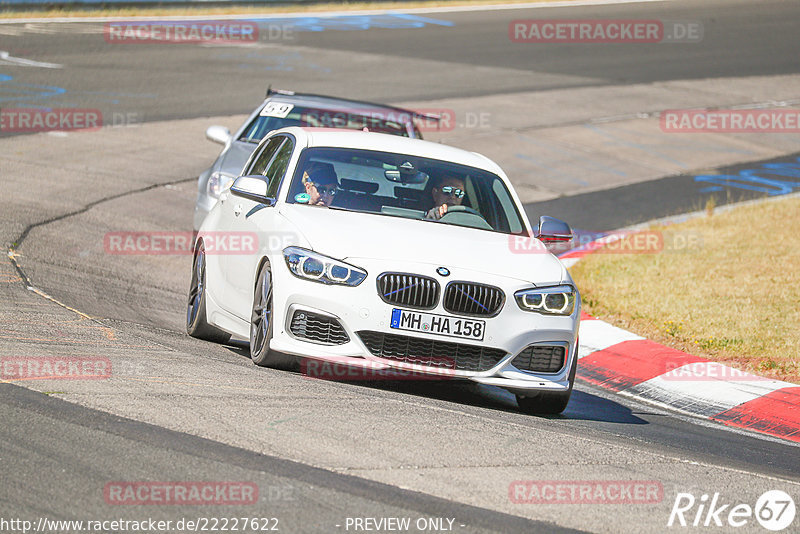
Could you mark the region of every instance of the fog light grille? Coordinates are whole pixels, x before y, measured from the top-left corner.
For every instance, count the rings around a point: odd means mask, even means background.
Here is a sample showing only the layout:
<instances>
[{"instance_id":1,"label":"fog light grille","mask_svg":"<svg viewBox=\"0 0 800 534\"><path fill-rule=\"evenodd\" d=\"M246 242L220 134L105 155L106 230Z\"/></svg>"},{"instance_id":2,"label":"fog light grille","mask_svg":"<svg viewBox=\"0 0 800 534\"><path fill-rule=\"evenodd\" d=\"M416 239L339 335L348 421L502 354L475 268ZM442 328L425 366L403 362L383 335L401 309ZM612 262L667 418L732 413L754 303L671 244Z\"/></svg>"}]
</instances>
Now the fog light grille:
<instances>
[{"instance_id":1,"label":"fog light grille","mask_svg":"<svg viewBox=\"0 0 800 534\"><path fill-rule=\"evenodd\" d=\"M556 373L564 367L566 350L564 346L531 345L518 354L511 362L517 369L540 373Z\"/></svg>"},{"instance_id":2,"label":"fog light grille","mask_svg":"<svg viewBox=\"0 0 800 534\"><path fill-rule=\"evenodd\" d=\"M299 338L306 339L319 343L334 345L339 345L349 342L349 337L341 325L336 319L319 314L300 310L296 310L293 315L290 326L290 330L293 335Z\"/></svg>"}]
</instances>

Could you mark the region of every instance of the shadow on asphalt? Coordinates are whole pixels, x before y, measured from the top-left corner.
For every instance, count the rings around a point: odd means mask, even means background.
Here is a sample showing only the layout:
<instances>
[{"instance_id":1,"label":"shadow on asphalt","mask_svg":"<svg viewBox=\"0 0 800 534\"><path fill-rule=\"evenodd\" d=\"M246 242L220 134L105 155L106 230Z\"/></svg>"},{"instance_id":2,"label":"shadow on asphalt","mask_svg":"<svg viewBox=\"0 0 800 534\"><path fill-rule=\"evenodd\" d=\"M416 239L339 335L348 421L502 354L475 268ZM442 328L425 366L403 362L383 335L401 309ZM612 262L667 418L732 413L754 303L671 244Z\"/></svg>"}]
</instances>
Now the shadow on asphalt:
<instances>
[{"instance_id":1,"label":"shadow on asphalt","mask_svg":"<svg viewBox=\"0 0 800 534\"><path fill-rule=\"evenodd\" d=\"M359 387L383 391L390 391L402 394L449 402L460 405L483 408L523 415L518 409L514 395L500 388L478 384L464 380L342 380L317 378L315 379L349 384ZM559 415L532 415L528 417L558 420L581 420L633 425L649 424L646 420L635 415L631 409L612 400L574 389L566 411ZM249 360L249 347L243 343L235 341L225 347L232 352ZM301 374L299 370L292 373Z\"/></svg>"},{"instance_id":2,"label":"shadow on asphalt","mask_svg":"<svg viewBox=\"0 0 800 534\"><path fill-rule=\"evenodd\" d=\"M561 417L566 419L579 420L597 421L621 424L632 424L637 425L648 424L648 421L639 417L628 407L609 399L594 395L588 392L574 389L567 409Z\"/></svg>"}]
</instances>

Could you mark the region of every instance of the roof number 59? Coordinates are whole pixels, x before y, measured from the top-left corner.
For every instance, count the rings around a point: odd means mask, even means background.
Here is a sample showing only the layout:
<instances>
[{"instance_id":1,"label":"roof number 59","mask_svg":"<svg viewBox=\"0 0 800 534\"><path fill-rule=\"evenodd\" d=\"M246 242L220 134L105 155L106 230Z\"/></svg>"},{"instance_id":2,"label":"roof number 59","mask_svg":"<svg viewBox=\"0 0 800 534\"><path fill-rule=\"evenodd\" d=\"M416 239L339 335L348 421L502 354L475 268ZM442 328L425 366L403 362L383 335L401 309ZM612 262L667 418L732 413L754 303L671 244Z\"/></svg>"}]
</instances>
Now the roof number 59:
<instances>
[{"instance_id":1,"label":"roof number 59","mask_svg":"<svg viewBox=\"0 0 800 534\"><path fill-rule=\"evenodd\" d=\"M263 116L281 118L285 118L293 108L295 106L292 104L277 102L268 102L261 111L260 115Z\"/></svg>"}]
</instances>

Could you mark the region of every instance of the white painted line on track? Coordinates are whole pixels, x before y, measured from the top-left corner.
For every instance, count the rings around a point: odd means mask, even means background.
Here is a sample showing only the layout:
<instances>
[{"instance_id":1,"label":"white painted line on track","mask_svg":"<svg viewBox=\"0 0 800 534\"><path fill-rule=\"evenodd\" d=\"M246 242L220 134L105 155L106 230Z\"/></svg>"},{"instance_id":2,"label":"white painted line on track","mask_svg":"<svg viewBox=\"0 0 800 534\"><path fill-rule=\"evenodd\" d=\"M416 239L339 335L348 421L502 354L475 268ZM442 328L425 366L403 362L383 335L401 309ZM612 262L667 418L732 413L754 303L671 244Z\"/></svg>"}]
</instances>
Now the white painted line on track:
<instances>
[{"instance_id":1,"label":"white painted line on track","mask_svg":"<svg viewBox=\"0 0 800 534\"><path fill-rule=\"evenodd\" d=\"M108 17L60 17L46 18L0 19L0 24L45 23L94 22L133 21L139 20L180 21L202 20L275 19L313 17L331 17L406 14L425 14L471 12L552 8L586 7L608 5L648 3L664 3L672 0L576 0L572 1L538 2L534 3L474 5L418 8L403 9L399 8L392 9L314 12L274 13L223 15L158 16Z\"/></svg>"},{"instance_id":2,"label":"white painted line on track","mask_svg":"<svg viewBox=\"0 0 800 534\"><path fill-rule=\"evenodd\" d=\"M16 66L58 69L63 68L63 65L55 63L42 62L16 57L10 56L9 52L0 50L0 64L3 64Z\"/></svg>"}]
</instances>

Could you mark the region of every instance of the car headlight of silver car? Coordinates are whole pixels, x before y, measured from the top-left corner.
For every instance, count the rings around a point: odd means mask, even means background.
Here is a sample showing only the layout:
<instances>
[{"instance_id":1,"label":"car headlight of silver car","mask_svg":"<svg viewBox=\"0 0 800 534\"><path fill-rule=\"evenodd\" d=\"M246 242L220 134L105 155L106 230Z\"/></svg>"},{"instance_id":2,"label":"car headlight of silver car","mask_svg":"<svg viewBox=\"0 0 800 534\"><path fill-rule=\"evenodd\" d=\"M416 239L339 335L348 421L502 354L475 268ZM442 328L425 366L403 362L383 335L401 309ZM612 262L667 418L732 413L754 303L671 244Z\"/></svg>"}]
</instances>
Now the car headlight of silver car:
<instances>
[{"instance_id":1,"label":"car headlight of silver car","mask_svg":"<svg viewBox=\"0 0 800 534\"><path fill-rule=\"evenodd\" d=\"M518 305L522 310L536 312L543 314L569 316L574 311L577 292L574 287L567 285L545 287L522 290L515 293L515 299Z\"/></svg>"},{"instance_id":2,"label":"car headlight of silver car","mask_svg":"<svg viewBox=\"0 0 800 534\"><path fill-rule=\"evenodd\" d=\"M327 284L335 284L353 286L359 285L367 276L367 272L360 268L330 257L299 247L288 247L283 250L284 257L288 268L297 277L311 281Z\"/></svg>"},{"instance_id":3,"label":"car headlight of silver car","mask_svg":"<svg viewBox=\"0 0 800 534\"><path fill-rule=\"evenodd\" d=\"M226 173L217 171L210 175L207 184L207 194L214 199L218 198L223 190L228 187L235 177Z\"/></svg>"}]
</instances>

